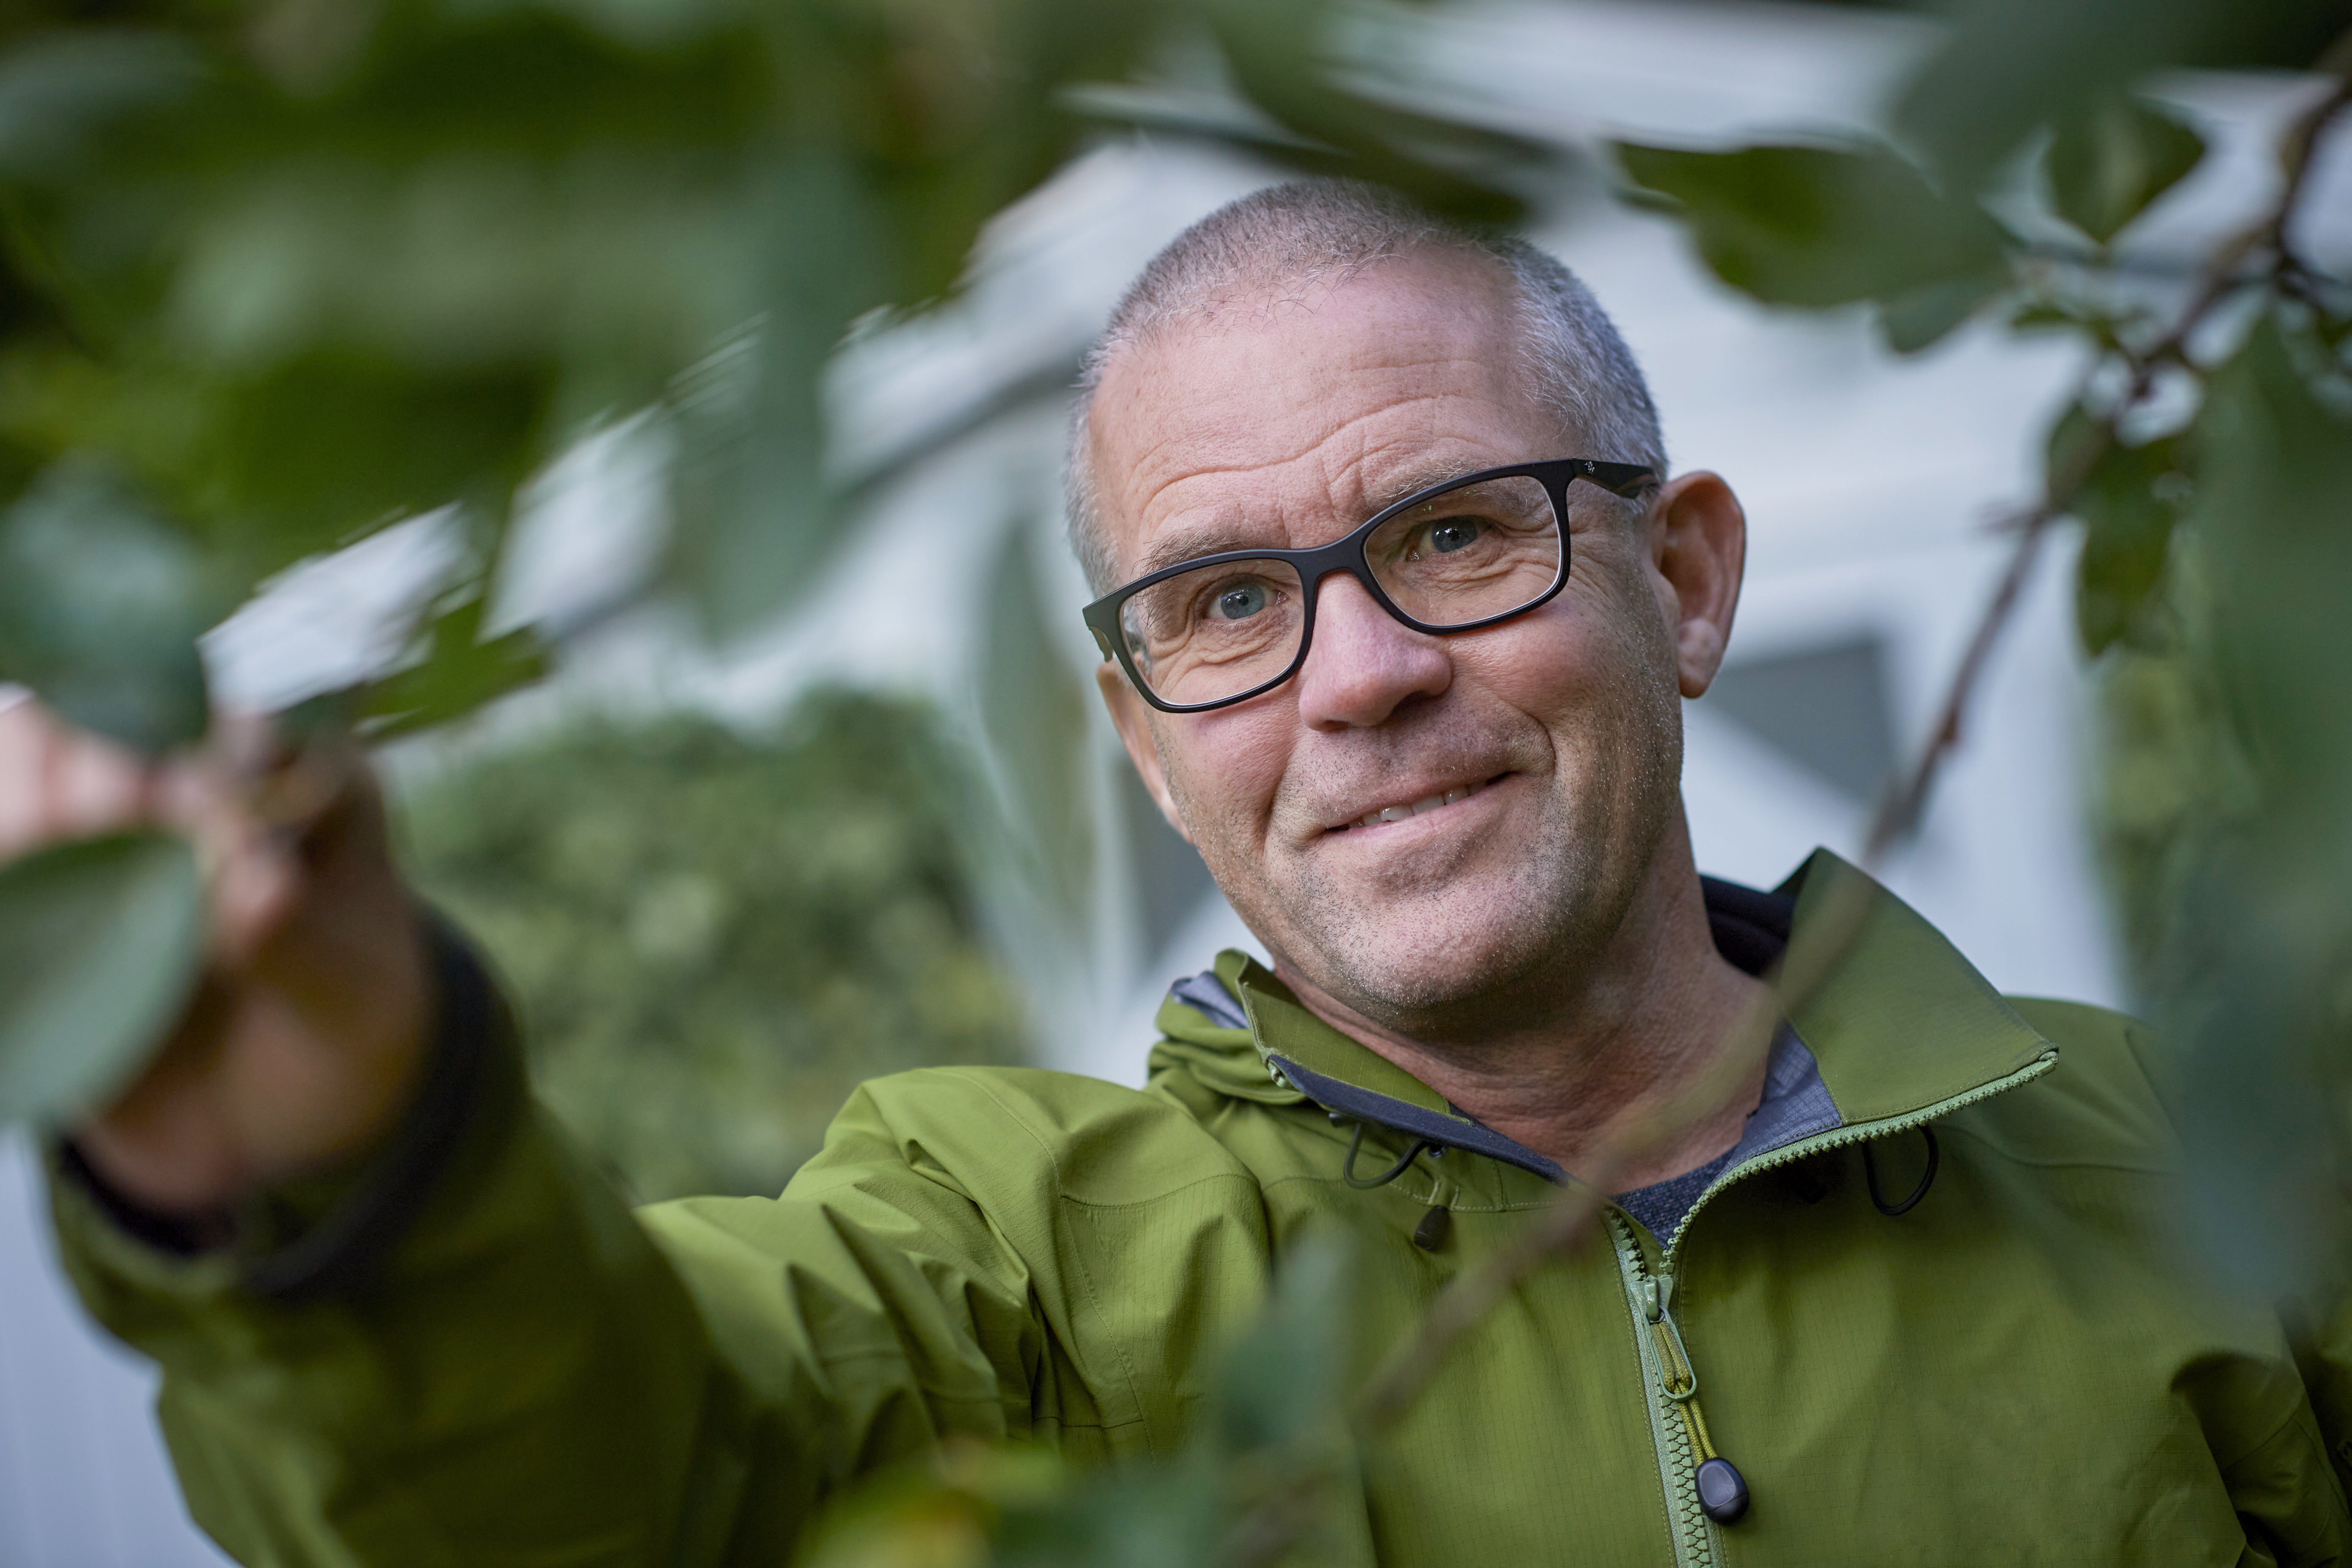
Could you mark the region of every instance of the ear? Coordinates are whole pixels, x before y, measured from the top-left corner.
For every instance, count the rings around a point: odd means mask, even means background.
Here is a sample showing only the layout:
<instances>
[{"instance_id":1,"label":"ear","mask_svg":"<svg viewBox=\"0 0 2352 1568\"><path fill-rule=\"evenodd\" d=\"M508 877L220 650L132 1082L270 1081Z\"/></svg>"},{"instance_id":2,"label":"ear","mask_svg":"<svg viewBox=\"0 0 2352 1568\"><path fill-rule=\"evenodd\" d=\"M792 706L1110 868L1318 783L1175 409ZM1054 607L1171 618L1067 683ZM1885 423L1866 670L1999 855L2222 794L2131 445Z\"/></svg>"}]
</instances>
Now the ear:
<instances>
[{"instance_id":1,"label":"ear","mask_svg":"<svg viewBox=\"0 0 2352 1568\"><path fill-rule=\"evenodd\" d=\"M1105 661L1097 668L1096 679L1113 723L1142 782L1171 827L1190 844L1192 837L1173 802L1150 723L1151 710L1128 682L1122 669L1115 661Z\"/></svg>"},{"instance_id":2,"label":"ear","mask_svg":"<svg viewBox=\"0 0 2352 1568\"><path fill-rule=\"evenodd\" d=\"M1675 478L1659 492L1650 520L1650 560L1661 604L1674 644L1680 692L1685 699L1703 696L1720 668L1731 630L1744 571L1745 520L1743 510L1727 483L1713 472L1701 471Z\"/></svg>"}]
</instances>

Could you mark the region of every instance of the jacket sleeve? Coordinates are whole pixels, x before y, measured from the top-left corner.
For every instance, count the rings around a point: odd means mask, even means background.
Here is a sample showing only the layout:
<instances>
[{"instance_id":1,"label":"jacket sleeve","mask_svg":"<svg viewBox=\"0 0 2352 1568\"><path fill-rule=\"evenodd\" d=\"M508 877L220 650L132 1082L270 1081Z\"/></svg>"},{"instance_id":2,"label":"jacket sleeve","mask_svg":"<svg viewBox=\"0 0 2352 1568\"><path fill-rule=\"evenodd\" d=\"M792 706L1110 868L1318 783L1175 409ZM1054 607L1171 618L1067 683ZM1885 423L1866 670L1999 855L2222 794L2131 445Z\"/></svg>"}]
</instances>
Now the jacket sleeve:
<instances>
[{"instance_id":1,"label":"jacket sleeve","mask_svg":"<svg viewBox=\"0 0 2352 1568\"><path fill-rule=\"evenodd\" d=\"M2352 1494L2352 1284L2339 1244L2335 1266L2292 1295L2284 1304L2284 1313L2311 1400L2316 1422L2337 1479L2347 1494ZM2329 1194L2326 1217L2339 1237L2352 1233L2341 1195Z\"/></svg>"},{"instance_id":2,"label":"jacket sleeve","mask_svg":"<svg viewBox=\"0 0 2352 1568\"><path fill-rule=\"evenodd\" d=\"M1039 1335L1021 1261L955 1184L869 1146L836 1157L829 1188L805 1198L701 1201L635 1215L529 1099L515 1043L492 1005L457 1121L410 1115L389 1148L325 1200L294 1192L245 1218L232 1245L202 1251L128 1215L59 1150L51 1196L65 1264L93 1315L163 1369L158 1413L194 1516L235 1557L254 1565L776 1564L833 1487L927 1448L949 1431L1003 1436L1007 1411L1025 1412ZM421 1100L466 1053L445 1002L444 1038Z\"/></svg>"}]
</instances>

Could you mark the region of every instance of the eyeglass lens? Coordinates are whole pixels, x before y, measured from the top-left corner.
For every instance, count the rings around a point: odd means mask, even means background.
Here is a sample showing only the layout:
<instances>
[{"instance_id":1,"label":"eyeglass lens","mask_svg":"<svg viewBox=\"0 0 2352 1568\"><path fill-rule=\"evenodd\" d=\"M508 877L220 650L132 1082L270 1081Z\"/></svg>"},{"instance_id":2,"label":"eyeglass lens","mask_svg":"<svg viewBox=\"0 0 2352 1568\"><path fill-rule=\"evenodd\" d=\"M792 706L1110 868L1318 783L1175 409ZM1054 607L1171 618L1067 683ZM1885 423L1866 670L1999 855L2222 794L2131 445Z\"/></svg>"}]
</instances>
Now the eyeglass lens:
<instances>
[{"instance_id":1,"label":"eyeglass lens","mask_svg":"<svg viewBox=\"0 0 2352 1568\"><path fill-rule=\"evenodd\" d=\"M1560 522L1546 488L1533 478L1516 476L1482 481L1431 497L1381 523L1364 542L1367 564L1381 589L1405 616L1436 630L1462 626L1514 612L1544 597L1559 578L1562 559ZM1297 659L1307 623L1307 595L1297 568L1278 559L1231 561L1177 574L1130 595L1120 609L1120 630L1137 671L1156 697L1175 706L1192 706L1232 698L1277 679Z\"/></svg>"}]
</instances>

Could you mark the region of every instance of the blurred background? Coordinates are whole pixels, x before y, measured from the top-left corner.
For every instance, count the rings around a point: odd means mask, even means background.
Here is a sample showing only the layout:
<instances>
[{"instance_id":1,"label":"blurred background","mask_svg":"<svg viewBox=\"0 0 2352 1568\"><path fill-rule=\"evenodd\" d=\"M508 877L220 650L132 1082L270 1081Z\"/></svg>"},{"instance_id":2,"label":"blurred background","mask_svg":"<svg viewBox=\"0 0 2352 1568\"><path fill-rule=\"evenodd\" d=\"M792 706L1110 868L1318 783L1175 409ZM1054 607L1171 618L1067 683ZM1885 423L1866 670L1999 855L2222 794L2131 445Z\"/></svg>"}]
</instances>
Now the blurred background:
<instances>
[{"instance_id":1,"label":"blurred background","mask_svg":"<svg viewBox=\"0 0 2352 1568\"><path fill-rule=\"evenodd\" d=\"M643 416L603 419L523 488L484 612L488 628L541 627L556 655L548 679L380 752L420 884L486 947L523 1010L541 1089L641 1197L780 1188L857 1079L932 1061L1029 1061L1138 1084L1167 984L1252 940L1136 784L1093 694L1083 583L1061 540L1058 477L1066 393L1086 343L1140 263L1194 218L1297 166L1224 140L1166 132L1153 116L1234 111L1171 68L1037 188L987 222L960 293L923 315L866 314L823 381L841 547L813 552L786 613L714 647L691 606L638 592L663 564L679 430ZM1615 139L1700 148L1887 132L1895 91L1948 30L1923 15L1861 5L1483 0L1434 8L1350 7L1336 68L1430 116L1567 152L1528 195L1528 229L1593 286L1649 374L1675 467L1722 472L1748 504L1752 553L1729 665L1712 693L1688 707L1685 793L1704 870L1769 887L1819 844L1858 857L1876 802L1932 728L1944 688L2010 552L1996 519L2039 494L2048 431L2086 372L2084 342L1975 320L1918 353L1894 353L1867 305L1801 312L1768 306L1718 280L1678 219L1626 201L1586 150ZM2132 989L2099 870L2102 835L2137 798L2091 765L2100 711L2079 637L2071 561L2051 558L2032 578L1918 831L1885 864L1885 877L2004 990L2128 1005ZM0 1151L0 1563L14 1568L173 1568L220 1561L184 1519L152 1426L148 1372L87 1328L50 1261L30 1142L14 1134ZM470 549L465 518L443 510L304 558L206 636L205 658L220 700L273 710L382 672L403 653L417 605L443 592ZM2210 149L2131 232L2144 267L2178 272L2270 195L2278 129L2310 95L2307 78L2255 69L2171 73L2154 89ZM2352 148L2332 142L2314 163L2310 254L2352 256Z\"/></svg>"}]
</instances>

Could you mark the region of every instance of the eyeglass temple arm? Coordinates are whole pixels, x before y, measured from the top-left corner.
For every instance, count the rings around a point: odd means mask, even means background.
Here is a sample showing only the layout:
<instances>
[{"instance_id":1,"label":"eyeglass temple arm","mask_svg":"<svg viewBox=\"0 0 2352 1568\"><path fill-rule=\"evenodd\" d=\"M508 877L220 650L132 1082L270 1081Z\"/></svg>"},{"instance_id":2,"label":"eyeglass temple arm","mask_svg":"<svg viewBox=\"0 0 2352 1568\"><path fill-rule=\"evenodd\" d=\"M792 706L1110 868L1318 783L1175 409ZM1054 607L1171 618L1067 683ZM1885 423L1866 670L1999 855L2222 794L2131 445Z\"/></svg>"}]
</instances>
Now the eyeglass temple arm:
<instances>
[{"instance_id":1,"label":"eyeglass temple arm","mask_svg":"<svg viewBox=\"0 0 2352 1568\"><path fill-rule=\"evenodd\" d=\"M1639 491L1646 485L1655 482L1657 476L1654 470L1645 466L1579 459L1577 478L1585 479L1612 493L1626 499L1637 499Z\"/></svg>"}]
</instances>

